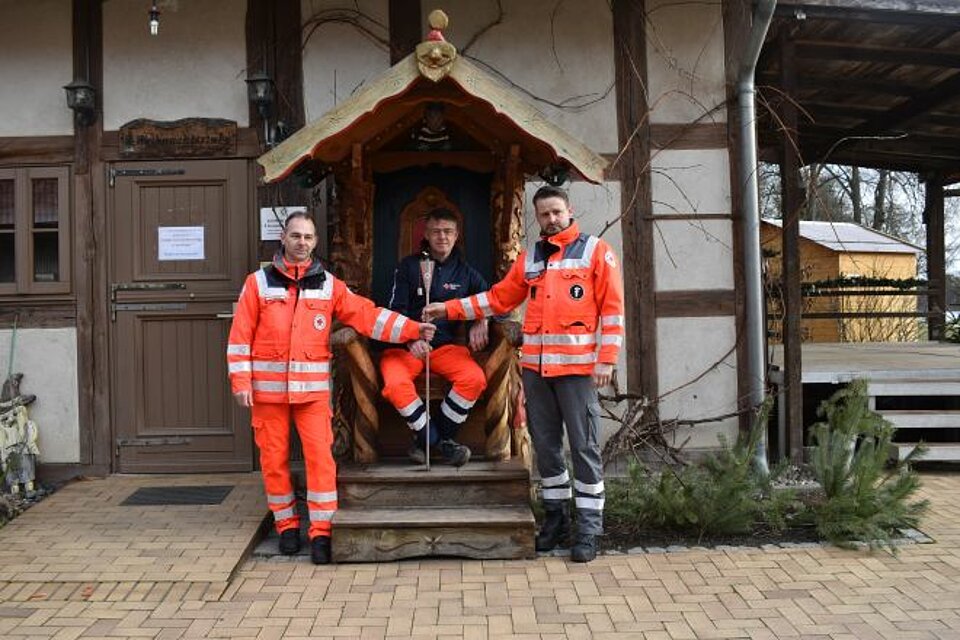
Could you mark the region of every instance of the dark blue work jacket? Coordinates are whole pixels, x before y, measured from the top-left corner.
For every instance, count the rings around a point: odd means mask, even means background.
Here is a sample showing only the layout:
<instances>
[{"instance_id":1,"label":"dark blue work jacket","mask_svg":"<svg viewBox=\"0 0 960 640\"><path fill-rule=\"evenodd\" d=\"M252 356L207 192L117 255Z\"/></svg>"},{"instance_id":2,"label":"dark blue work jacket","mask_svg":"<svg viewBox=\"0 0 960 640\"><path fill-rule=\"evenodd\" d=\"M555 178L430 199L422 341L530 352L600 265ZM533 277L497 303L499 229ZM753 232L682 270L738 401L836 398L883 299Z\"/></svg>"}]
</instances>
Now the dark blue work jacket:
<instances>
[{"instance_id":1,"label":"dark blue work jacket","mask_svg":"<svg viewBox=\"0 0 960 640\"><path fill-rule=\"evenodd\" d=\"M483 276L463 259L459 249L455 247L448 258L442 262L435 261L430 297L430 302L442 302L486 291L489 287ZM402 259L395 271L393 286L388 307L408 317L419 321L426 302L425 292L421 281L420 264L421 254L413 254ZM431 343L435 348L456 342L459 329L463 322L459 321L436 320L437 331Z\"/></svg>"}]
</instances>

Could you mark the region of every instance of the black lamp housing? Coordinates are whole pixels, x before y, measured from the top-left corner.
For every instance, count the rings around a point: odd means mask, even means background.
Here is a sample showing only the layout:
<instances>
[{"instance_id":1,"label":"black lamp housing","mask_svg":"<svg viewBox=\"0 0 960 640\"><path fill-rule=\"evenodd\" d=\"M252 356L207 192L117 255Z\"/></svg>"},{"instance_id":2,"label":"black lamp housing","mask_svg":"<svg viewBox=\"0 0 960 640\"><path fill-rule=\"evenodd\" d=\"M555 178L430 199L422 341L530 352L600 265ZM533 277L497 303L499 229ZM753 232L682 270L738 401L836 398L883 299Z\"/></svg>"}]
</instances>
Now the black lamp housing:
<instances>
[{"instance_id":1,"label":"black lamp housing","mask_svg":"<svg viewBox=\"0 0 960 640\"><path fill-rule=\"evenodd\" d=\"M85 127L91 125L96 119L96 93L94 87L87 81L78 79L63 87L66 93L67 106L74 111L75 121L78 126Z\"/></svg>"},{"instance_id":2,"label":"black lamp housing","mask_svg":"<svg viewBox=\"0 0 960 640\"><path fill-rule=\"evenodd\" d=\"M246 80L248 91L248 100L257 107L258 112L262 119L266 120L269 116L271 107L274 101L274 81L265 73L261 71L248 76Z\"/></svg>"}]
</instances>

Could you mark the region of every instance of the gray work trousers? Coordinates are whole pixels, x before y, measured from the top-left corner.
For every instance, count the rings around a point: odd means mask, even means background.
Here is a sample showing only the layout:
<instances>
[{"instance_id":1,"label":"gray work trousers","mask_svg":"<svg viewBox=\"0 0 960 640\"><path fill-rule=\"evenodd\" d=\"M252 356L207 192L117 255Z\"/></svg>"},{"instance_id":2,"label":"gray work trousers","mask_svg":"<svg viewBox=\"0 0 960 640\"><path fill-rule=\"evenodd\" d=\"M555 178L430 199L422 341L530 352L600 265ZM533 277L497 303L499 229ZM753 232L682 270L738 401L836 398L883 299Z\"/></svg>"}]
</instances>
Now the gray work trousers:
<instances>
[{"instance_id":1,"label":"gray work trousers","mask_svg":"<svg viewBox=\"0 0 960 640\"><path fill-rule=\"evenodd\" d=\"M545 377L524 368L522 373L529 430L536 455L538 469L541 477L544 507L548 510L561 509L564 502L574 496L579 533L597 535L603 532L604 489L599 434L600 408L596 389L591 376L579 375ZM572 460L574 476L572 481L566 467L563 442L565 424Z\"/></svg>"}]
</instances>

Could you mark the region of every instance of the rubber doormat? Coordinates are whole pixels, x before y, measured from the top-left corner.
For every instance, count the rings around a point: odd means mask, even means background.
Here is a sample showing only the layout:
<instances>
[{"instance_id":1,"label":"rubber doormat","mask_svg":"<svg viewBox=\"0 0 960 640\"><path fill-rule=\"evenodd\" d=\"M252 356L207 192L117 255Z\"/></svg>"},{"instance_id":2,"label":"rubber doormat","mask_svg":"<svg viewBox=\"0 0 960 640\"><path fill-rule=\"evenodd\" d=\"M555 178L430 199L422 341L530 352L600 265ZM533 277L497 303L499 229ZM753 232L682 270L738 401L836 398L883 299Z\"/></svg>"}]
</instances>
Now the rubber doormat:
<instances>
[{"instance_id":1,"label":"rubber doormat","mask_svg":"<svg viewBox=\"0 0 960 640\"><path fill-rule=\"evenodd\" d=\"M175 505L214 505L221 504L234 487L233 485L213 486L206 485L204 486L172 486L146 487L138 489L122 502L120 506L152 506Z\"/></svg>"}]
</instances>

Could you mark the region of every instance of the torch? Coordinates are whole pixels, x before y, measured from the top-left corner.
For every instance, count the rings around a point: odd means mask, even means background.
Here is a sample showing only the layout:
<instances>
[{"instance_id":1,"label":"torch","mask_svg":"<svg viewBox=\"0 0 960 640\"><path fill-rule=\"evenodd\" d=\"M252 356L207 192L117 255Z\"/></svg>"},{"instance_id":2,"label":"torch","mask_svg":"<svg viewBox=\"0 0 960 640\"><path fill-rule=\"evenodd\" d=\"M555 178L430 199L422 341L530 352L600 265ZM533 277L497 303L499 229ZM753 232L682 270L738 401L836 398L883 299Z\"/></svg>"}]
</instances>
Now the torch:
<instances>
[{"instance_id":1,"label":"torch","mask_svg":"<svg viewBox=\"0 0 960 640\"><path fill-rule=\"evenodd\" d=\"M430 361L430 346L428 342L428 348L425 359L425 394L426 416L427 420L425 426L426 432L425 444L426 470L430 471L430 443L431 439L430 390L430 380L431 376ZM429 255L424 255L419 262L421 276L425 293L425 305L430 305L430 294L435 261L430 259Z\"/></svg>"}]
</instances>

